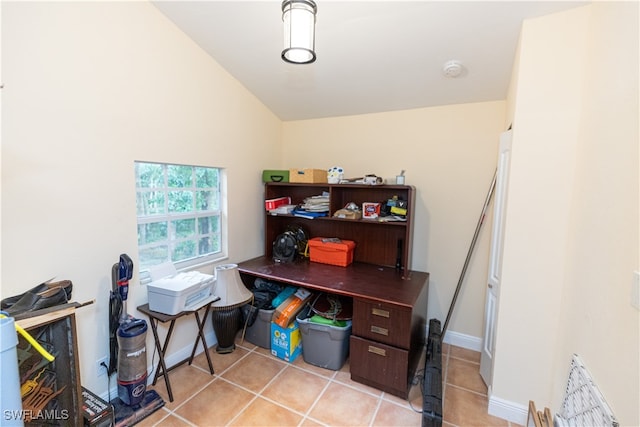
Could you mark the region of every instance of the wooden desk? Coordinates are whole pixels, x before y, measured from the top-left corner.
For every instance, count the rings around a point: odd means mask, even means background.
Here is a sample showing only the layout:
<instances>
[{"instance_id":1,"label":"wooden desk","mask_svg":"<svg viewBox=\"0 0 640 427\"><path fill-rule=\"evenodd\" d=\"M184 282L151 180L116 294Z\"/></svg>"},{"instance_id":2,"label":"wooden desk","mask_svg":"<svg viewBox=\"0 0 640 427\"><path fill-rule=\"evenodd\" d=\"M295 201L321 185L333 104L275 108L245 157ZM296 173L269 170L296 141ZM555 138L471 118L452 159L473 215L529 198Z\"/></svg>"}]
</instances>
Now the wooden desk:
<instances>
[{"instance_id":1,"label":"wooden desk","mask_svg":"<svg viewBox=\"0 0 640 427\"><path fill-rule=\"evenodd\" d=\"M211 376L214 374L214 370L203 330L205 325L206 320L211 308L211 304L220 298L209 298L199 307L194 310L188 311L184 311L174 315L170 315L150 310L148 303L137 307L138 310L149 317L155 345L159 355L159 360L155 372L152 384L155 385L159 377L164 376L167 390L170 402L174 401L168 372L187 362L191 364L195 355L196 350L200 341L202 342ZM168 368L165 361L165 356L174 327L176 320L182 317L194 314L198 329L198 335L194 344L190 357L183 360ZM163 344L158 336L157 326L159 322L165 323L170 321L170 325ZM205 307L204 317L201 320L198 311Z\"/></svg>"},{"instance_id":2,"label":"wooden desk","mask_svg":"<svg viewBox=\"0 0 640 427\"><path fill-rule=\"evenodd\" d=\"M350 366L352 379L406 399L425 343L426 329L428 282L429 274L424 272L409 271L404 275L393 268L361 263L354 263L346 267L341 267L311 262L304 260L288 264L277 263L266 257L259 257L238 264L238 269L246 286L251 287L256 277L309 289L353 298L354 306L350 344Z\"/></svg>"}]
</instances>

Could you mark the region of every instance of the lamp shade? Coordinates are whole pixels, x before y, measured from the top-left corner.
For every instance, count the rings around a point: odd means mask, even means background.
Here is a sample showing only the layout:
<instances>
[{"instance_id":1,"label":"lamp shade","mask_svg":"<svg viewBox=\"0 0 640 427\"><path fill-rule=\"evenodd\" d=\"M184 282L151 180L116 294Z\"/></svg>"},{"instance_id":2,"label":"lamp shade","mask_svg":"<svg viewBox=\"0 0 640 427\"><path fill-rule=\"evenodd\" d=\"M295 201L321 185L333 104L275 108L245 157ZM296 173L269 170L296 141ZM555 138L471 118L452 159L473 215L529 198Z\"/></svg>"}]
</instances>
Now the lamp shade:
<instances>
[{"instance_id":1,"label":"lamp shade","mask_svg":"<svg viewBox=\"0 0 640 427\"><path fill-rule=\"evenodd\" d=\"M213 310L220 309L228 309L243 305L252 299L253 293L246 288L240 277L237 264L226 264L215 267L216 276L215 295L221 298L212 304Z\"/></svg>"},{"instance_id":2,"label":"lamp shade","mask_svg":"<svg viewBox=\"0 0 640 427\"><path fill-rule=\"evenodd\" d=\"M314 1L310 0L285 0L282 4L283 19L284 27L284 48L281 55L282 59L287 62L297 64L305 64L314 62L316 58L315 49L315 24L317 7Z\"/></svg>"}]
</instances>

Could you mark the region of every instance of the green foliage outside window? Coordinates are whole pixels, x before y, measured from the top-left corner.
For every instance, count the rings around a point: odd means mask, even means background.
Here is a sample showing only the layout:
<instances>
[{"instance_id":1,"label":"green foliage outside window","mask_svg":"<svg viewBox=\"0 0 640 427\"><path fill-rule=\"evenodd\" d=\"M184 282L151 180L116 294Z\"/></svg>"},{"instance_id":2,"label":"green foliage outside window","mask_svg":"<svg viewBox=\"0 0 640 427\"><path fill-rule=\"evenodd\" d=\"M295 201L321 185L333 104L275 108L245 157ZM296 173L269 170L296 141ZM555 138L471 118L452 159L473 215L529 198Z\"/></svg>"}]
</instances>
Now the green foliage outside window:
<instances>
[{"instance_id":1,"label":"green foliage outside window","mask_svg":"<svg viewBox=\"0 0 640 427\"><path fill-rule=\"evenodd\" d=\"M136 182L136 200L138 223L138 240L140 264L140 270L146 270L151 266L170 261L174 263L196 259L200 257L221 253L222 244L221 237L220 169L216 168L141 162L135 162Z\"/></svg>"}]
</instances>

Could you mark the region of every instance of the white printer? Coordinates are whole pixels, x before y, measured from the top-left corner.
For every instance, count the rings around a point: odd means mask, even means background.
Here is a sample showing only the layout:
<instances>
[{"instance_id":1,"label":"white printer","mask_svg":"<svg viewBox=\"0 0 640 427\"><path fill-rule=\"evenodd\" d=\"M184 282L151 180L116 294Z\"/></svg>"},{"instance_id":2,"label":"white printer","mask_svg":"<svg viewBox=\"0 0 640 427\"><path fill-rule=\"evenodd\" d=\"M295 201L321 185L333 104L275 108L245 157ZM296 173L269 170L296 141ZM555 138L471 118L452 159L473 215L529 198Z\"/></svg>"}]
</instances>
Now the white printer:
<instances>
[{"instance_id":1,"label":"white printer","mask_svg":"<svg viewBox=\"0 0 640 427\"><path fill-rule=\"evenodd\" d=\"M214 300L213 294L215 279L213 275L204 274L196 271L179 273L161 278L153 281L147 285L148 291L148 302L150 310L169 315L174 315L184 311L189 311L200 307L208 300Z\"/></svg>"}]
</instances>

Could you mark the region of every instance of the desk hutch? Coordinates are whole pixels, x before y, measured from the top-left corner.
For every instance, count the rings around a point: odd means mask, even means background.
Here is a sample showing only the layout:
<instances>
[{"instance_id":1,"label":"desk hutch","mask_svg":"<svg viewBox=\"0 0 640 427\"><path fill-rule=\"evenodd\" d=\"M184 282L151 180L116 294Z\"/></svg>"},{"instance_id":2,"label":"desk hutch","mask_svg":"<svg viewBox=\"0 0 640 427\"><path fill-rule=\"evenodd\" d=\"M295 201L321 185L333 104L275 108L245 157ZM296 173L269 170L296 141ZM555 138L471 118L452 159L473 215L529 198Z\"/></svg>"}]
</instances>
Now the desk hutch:
<instances>
[{"instance_id":1,"label":"desk hutch","mask_svg":"<svg viewBox=\"0 0 640 427\"><path fill-rule=\"evenodd\" d=\"M325 292L353 299L352 334L350 338L350 367L352 379L406 399L425 343L428 284L429 273L412 271L410 267L415 199L415 189L411 186L395 185L325 184L265 183L265 199L291 196L292 204L301 204L305 198L327 192L330 200L330 216L311 219L305 219L289 215L277 215L265 214L265 255L239 264L239 270L245 285L251 286L256 277L302 287L319 292ZM301 260L291 263L275 263L272 258L272 242L291 225L301 225L311 237L336 237L355 241L354 263L346 267L333 266ZM332 214L352 201L361 207L363 202L383 202L396 196L408 202L407 221L387 222L368 219L356 220L333 218Z\"/></svg>"}]
</instances>

